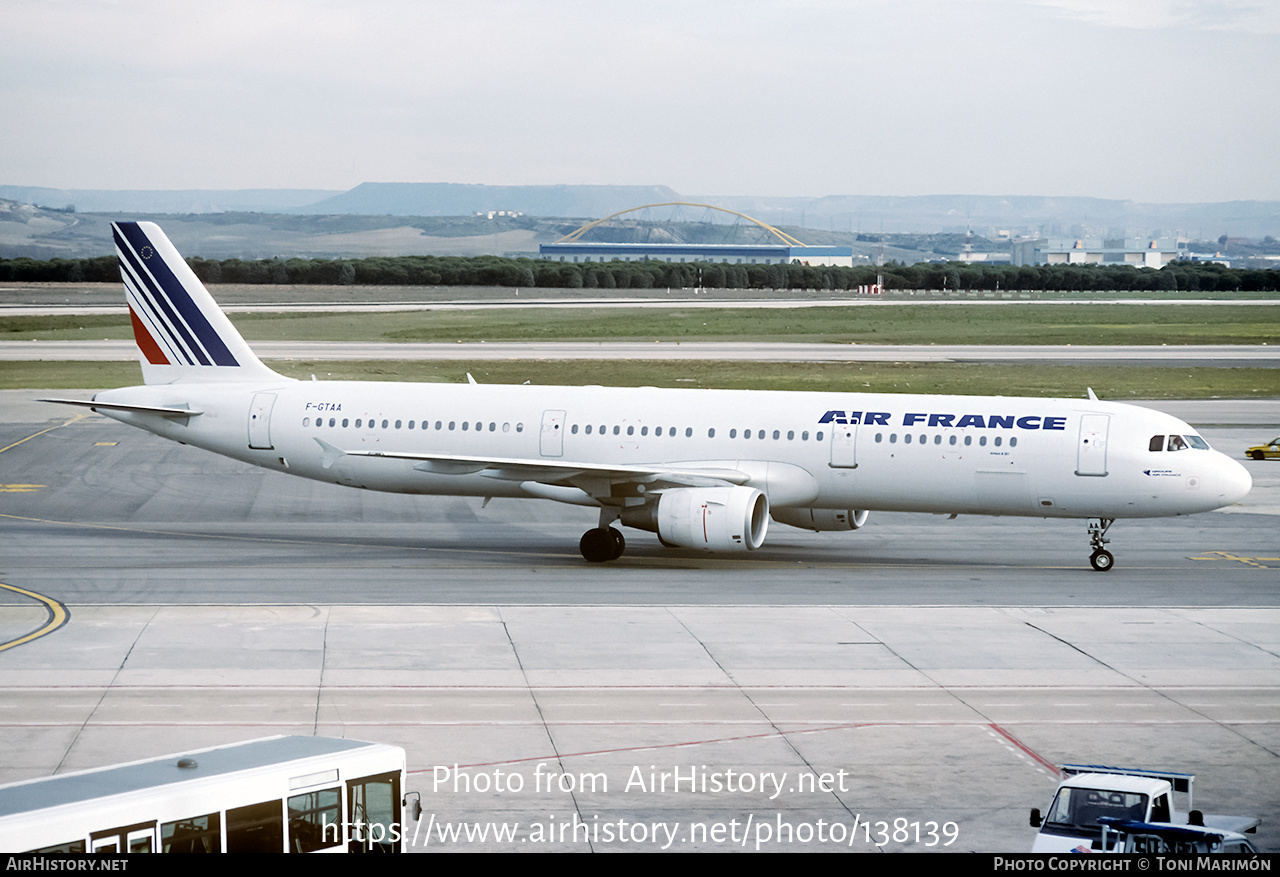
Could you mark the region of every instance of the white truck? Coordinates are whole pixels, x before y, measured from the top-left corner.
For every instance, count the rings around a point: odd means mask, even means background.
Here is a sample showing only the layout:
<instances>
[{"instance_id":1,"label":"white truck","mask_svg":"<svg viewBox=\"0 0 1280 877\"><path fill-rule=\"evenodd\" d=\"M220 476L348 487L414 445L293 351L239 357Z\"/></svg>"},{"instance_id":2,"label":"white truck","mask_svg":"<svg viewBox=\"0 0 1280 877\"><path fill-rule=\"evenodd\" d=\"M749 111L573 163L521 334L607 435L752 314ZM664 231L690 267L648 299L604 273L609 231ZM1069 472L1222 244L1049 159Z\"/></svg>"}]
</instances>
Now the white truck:
<instances>
[{"instance_id":1,"label":"white truck","mask_svg":"<svg viewBox=\"0 0 1280 877\"><path fill-rule=\"evenodd\" d=\"M1105 833L1100 818L1106 818L1112 827L1119 822L1211 828L1224 837L1255 832L1261 820L1250 817L1204 815L1192 807L1194 776L1190 774L1106 766L1065 764L1060 767L1063 776L1047 813L1043 815L1037 807L1031 810L1030 826L1039 829L1032 853L1096 852L1124 852L1125 833L1111 829Z\"/></svg>"}]
</instances>

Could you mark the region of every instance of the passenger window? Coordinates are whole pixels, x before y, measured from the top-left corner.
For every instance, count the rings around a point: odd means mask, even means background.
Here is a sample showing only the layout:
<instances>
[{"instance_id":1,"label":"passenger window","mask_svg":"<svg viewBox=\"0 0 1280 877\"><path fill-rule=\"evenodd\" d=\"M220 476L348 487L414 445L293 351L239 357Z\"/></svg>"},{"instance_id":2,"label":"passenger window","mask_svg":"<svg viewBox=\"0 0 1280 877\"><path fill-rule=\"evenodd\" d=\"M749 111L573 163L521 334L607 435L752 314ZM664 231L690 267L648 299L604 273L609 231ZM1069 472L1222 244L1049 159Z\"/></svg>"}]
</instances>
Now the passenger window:
<instances>
[{"instance_id":1,"label":"passenger window","mask_svg":"<svg viewBox=\"0 0 1280 877\"><path fill-rule=\"evenodd\" d=\"M228 853L279 853L283 848L283 809L281 800L277 799L257 804L235 808L229 808L226 812L226 844Z\"/></svg>"},{"instance_id":2,"label":"passenger window","mask_svg":"<svg viewBox=\"0 0 1280 877\"><path fill-rule=\"evenodd\" d=\"M215 813L162 824L160 846L163 853L221 853L221 845L220 814Z\"/></svg>"},{"instance_id":3,"label":"passenger window","mask_svg":"<svg viewBox=\"0 0 1280 877\"><path fill-rule=\"evenodd\" d=\"M1154 452L1158 452L1163 449L1164 437L1163 435L1157 435L1152 437L1149 443L1149 451Z\"/></svg>"},{"instance_id":4,"label":"passenger window","mask_svg":"<svg viewBox=\"0 0 1280 877\"><path fill-rule=\"evenodd\" d=\"M304 853L330 847L343 845L339 788L323 790L305 793L288 798L288 817L289 845L292 852Z\"/></svg>"}]
</instances>

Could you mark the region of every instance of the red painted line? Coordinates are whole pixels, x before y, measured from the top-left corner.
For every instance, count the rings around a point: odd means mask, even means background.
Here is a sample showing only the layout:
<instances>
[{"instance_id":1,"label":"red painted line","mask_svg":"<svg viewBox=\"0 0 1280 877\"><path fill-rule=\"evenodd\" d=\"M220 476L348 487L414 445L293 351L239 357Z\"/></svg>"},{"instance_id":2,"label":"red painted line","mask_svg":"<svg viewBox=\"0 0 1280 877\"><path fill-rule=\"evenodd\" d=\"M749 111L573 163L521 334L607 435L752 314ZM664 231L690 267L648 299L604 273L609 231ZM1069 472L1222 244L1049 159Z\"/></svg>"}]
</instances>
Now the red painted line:
<instances>
[{"instance_id":1,"label":"red painted line","mask_svg":"<svg viewBox=\"0 0 1280 877\"><path fill-rule=\"evenodd\" d=\"M996 723L990 723L989 727L1036 762L1048 770L1057 778L1061 779L1061 773L1057 767L1034 751Z\"/></svg>"}]
</instances>

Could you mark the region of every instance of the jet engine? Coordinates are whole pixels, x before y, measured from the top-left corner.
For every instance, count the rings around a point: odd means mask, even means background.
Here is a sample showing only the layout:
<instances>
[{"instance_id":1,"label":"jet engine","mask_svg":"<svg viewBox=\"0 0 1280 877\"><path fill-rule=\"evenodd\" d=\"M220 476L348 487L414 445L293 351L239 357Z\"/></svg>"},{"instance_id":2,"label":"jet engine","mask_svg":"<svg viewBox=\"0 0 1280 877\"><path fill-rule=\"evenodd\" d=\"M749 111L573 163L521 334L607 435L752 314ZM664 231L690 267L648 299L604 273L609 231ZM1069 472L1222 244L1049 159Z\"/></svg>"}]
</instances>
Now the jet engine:
<instances>
[{"instance_id":1,"label":"jet engine","mask_svg":"<svg viewBox=\"0 0 1280 877\"><path fill-rule=\"evenodd\" d=\"M798 508L773 509L770 514L775 521L785 525L818 532L827 531L847 531L860 529L866 522L870 513L866 510L849 510Z\"/></svg>"},{"instance_id":2,"label":"jet engine","mask_svg":"<svg viewBox=\"0 0 1280 877\"><path fill-rule=\"evenodd\" d=\"M741 486L719 488L682 488L663 491L656 503L625 509L620 516L624 525L655 532L665 544L689 548L699 548L719 552L733 552L753 550L761 546L766 534L769 516L768 498L758 489Z\"/></svg>"}]
</instances>

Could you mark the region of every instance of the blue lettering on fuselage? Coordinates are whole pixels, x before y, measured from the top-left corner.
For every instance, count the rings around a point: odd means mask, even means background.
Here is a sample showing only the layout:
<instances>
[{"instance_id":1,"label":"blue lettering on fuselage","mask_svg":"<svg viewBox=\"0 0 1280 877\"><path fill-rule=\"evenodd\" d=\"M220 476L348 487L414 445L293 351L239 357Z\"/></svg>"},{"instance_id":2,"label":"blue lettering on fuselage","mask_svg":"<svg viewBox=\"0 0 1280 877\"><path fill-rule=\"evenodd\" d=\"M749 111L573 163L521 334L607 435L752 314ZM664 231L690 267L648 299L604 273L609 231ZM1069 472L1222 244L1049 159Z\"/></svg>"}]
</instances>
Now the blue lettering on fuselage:
<instances>
[{"instance_id":1,"label":"blue lettering on fuselage","mask_svg":"<svg viewBox=\"0 0 1280 877\"><path fill-rule=\"evenodd\" d=\"M965 414L921 412L907 412L902 415L901 425L905 427L920 425L939 428L1012 429L1065 431L1067 417L1050 417L1039 415L1022 416L999 414ZM830 410L820 417L818 424L833 423L851 425L870 425L889 426L890 413Z\"/></svg>"}]
</instances>

